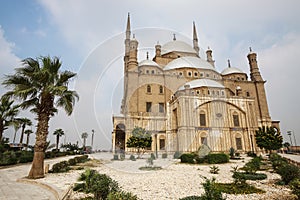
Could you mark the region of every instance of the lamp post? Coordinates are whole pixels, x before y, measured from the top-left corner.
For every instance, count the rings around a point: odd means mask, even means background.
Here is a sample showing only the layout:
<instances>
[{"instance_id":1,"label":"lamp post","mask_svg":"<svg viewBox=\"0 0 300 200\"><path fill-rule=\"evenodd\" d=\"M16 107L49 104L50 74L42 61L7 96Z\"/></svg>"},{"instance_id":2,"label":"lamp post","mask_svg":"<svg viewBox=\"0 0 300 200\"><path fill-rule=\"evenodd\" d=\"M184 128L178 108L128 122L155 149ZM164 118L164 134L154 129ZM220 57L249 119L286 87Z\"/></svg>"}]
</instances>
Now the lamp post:
<instances>
[{"instance_id":1,"label":"lamp post","mask_svg":"<svg viewBox=\"0 0 300 200\"><path fill-rule=\"evenodd\" d=\"M93 147L94 133L94 129L92 129L92 137L91 144L92 150L93 152Z\"/></svg>"},{"instance_id":2,"label":"lamp post","mask_svg":"<svg viewBox=\"0 0 300 200\"><path fill-rule=\"evenodd\" d=\"M293 147L291 136L291 131L287 131L287 136L288 134L290 139L291 145L291 153L292 151L292 145Z\"/></svg>"},{"instance_id":3,"label":"lamp post","mask_svg":"<svg viewBox=\"0 0 300 200\"><path fill-rule=\"evenodd\" d=\"M294 143L294 144L297 152L297 144L295 135L294 131L290 130L288 131L287 132L289 136L290 134L290 138L293 131Z\"/></svg>"}]
</instances>

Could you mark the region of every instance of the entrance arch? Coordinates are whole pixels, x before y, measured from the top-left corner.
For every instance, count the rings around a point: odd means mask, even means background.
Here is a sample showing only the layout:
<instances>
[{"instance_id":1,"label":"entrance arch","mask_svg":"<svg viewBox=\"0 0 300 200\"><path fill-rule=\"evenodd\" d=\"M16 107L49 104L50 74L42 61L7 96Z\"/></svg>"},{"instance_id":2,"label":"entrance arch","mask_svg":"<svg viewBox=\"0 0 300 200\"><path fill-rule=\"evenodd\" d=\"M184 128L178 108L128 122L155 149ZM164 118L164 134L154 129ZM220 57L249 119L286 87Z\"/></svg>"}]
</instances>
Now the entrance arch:
<instances>
[{"instance_id":1,"label":"entrance arch","mask_svg":"<svg viewBox=\"0 0 300 200\"><path fill-rule=\"evenodd\" d=\"M125 150L125 125L123 124L118 124L116 127L115 145L115 151L118 152L124 152Z\"/></svg>"}]
</instances>

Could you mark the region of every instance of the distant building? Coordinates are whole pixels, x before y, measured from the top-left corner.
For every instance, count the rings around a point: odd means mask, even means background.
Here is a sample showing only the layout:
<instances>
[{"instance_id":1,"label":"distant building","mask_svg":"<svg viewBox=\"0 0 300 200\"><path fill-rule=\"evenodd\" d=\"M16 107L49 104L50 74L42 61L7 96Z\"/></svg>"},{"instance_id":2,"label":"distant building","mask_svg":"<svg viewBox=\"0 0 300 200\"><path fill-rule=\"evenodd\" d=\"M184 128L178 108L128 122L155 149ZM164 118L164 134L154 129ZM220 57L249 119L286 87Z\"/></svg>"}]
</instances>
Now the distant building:
<instances>
[{"instance_id":1,"label":"distant building","mask_svg":"<svg viewBox=\"0 0 300 200\"><path fill-rule=\"evenodd\" d=\"M227 152L232 147L240 152L257 151L254 134L258 127L273 125L279 129L279 121L272 122L269 112L264 85L265 81L260 74L256 53L251 50L247 56L250 70L250 80L246 73L235 67L230 66L230 60L227 67L221 73L216 70L211 48L206 51L206 58L200 57L195 23L193 27L193 35L192 46L182 41L176 40L175 35L173 40L163 45L155 44L155 56L151 59L147 56L146 60L138 61L138 42L135 37L131 37L130 20L128 15L125 43L124 70L124 94L121 109L121 115L113 115L112 150L131 151L126 146L126 141L131 135L133 128L137 126L144 128L153 135L152 151L167 152L173 152L177 151L186 152L196 151L203 144L207 144L214 152Z\"/></svg>"}]
</instances>

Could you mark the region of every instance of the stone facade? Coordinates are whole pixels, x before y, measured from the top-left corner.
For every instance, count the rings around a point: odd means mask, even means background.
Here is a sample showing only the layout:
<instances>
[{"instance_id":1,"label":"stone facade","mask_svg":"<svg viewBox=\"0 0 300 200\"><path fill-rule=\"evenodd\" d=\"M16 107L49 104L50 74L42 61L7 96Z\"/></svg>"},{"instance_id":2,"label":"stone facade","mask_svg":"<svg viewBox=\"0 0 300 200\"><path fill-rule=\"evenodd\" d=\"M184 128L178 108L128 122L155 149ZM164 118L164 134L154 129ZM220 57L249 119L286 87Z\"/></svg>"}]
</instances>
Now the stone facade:
<instances>
[{"instance_id":1,"label":"stone facade","mask_svg":"<svg viewBox=\"0 0 300 200\"><path fill-rule=\"evenodd\" d=\"M257 54L251 50L247 56L250 70L250 77L239 69L231 66L228 60L228 67L220 73L215 68L211 49L206 50L206 59L200 58L198 40L195 25L193 27L193 46L181 41L176 40L175 35L173 40L163 45L156 44L155 49L155 55L153 59L147 59L139 62L137 57L138 53L138 42L130 33L130 19L128 15L125 43L124 70L124 94L121 109L121 115L113 115L112 150L133 151L126 147L126 142L135 127L142 127L153 134L153 140L151 151L166 152L173 152L177 151L186 152L197 151L202 144L207 144L213 152L227 152L232 147L240 152L255 151L260 150L256 147L254 135L258 127L275 125L279 130L279 121L272 122L268 108L265 90L264 86L265 82L261 76L257 62Z\"/></svg>"}]
</instances>

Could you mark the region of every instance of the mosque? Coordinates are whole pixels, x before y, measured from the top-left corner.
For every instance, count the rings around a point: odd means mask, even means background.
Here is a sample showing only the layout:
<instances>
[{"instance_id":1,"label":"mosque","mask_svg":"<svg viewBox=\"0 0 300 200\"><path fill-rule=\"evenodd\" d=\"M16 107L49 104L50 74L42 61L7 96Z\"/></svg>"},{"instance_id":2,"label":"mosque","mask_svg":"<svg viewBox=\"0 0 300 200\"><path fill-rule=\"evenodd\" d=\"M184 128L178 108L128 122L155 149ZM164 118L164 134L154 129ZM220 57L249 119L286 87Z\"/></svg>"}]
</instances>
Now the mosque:
<instances>
[{"instance_id":1,"label":"mosque","mask_svg":"<svg viewBox=\"0 0 300 200\"><path fill-rule=\"evenodd\" d=\"M193 37L190 44L177 40L175 36L172 40L163 45L155 44L155 55L151 60L148 55L145 60L138 60L138 41L131 33L130 16L128 15L126 31L124 63L124 88L121 109L121 114L113 115L112 147L113 151L133 151L126 147L126 142L135 127L142 127L152 135L153 142L150 151L156 151L161 153L178 151L183 152L190 152L197 151L201 145L205 144L214 152L228 152L231 147L240 152L259 151L255 141L255 131L261 126L273 126L279 128L279 121L272 121L269 112L264 84L267 82L262 78L257 61L257 54L250 49L247 58L249 62L250 76L236 67L232 67L228 60L228 67L221 72L217 72L211 49L206 50L206 58L200 57L198 39L195 24L193 24Z\"/></svg>"}]
</instances>

